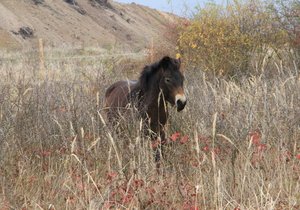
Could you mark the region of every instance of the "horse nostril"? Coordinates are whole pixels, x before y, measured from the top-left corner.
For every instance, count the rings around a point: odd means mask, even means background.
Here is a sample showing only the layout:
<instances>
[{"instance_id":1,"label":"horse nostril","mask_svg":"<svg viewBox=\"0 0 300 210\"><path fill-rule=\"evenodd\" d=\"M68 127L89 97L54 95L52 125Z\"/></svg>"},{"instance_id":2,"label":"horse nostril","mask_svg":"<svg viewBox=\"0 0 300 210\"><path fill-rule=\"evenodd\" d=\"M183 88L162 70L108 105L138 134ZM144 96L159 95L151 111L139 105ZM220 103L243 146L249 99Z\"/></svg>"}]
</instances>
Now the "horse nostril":
<instances>
[{"instance_id":1,"label":"horse nostril","mask_svg":"<svg viewBox=\"0 0 300 210\"><path fill-rule=\"evenodd\" d=\"M184 101L178 100L176 101L177 111L179 111L183 110L186 104L186 100Z\"/></svg>"}]
</instances>

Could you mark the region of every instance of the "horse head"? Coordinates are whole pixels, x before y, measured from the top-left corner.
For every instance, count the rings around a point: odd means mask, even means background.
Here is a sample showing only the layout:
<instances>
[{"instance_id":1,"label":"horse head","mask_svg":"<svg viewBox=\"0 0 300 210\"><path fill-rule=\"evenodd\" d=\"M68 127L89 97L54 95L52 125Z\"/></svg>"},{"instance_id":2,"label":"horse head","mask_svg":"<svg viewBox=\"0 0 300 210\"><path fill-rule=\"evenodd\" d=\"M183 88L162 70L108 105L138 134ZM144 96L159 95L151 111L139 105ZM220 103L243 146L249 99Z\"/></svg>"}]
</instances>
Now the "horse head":
<instances>
[{"instance_id":1,"label":"horse head","mask_svg":"<svg viewBox=\"0 0 300 210\"><path fill-rule=\"evenodd\" d=\"M171 105L176 106L178 112L184 109L187 102L187 99L184 92L184 87L183 85L184 81L184 77L180 69L181 62L180 59L176 59L167 56L163 58L159 61L159 65L162 70L161 79L160 77L159 87L163 94L166 101L168 101Z\"/></svg>"}]
</instances>

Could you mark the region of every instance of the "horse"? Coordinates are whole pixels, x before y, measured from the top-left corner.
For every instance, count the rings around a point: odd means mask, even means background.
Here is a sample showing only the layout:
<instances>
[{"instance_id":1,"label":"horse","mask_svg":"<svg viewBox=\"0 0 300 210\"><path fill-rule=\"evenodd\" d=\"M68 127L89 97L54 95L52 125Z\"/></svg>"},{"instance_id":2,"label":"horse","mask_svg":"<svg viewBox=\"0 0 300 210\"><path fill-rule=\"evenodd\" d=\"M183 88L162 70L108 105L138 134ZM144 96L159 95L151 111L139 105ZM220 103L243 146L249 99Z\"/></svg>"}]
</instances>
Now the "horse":
<instances>
[{"instance_id":1,"label":"horse","mask_svg":"<svg viewBox=\"0 0 300 210\"><path fill-rule=\"evenodd\" d=\"M184 84L184 77L180 69L181 60L165 56L160 60L150 65L146 65L140 75L139 80L129 80L119 81L113 84L106 90L105 97L105 107L109 123L116 125L121 116L129 109L133 109L137 110L139 116L148 127L148 131L146 135L150 135L151 140L154 142L159 139L159 145L155 149L155 162L159 164L160 158L163 154L160 146L166 143L165 130L165 124L167 123L168 115L168 103L177 108L178 113L185 108L187 101L184 91L183 82Z\"/></svg>"}]
</instances>

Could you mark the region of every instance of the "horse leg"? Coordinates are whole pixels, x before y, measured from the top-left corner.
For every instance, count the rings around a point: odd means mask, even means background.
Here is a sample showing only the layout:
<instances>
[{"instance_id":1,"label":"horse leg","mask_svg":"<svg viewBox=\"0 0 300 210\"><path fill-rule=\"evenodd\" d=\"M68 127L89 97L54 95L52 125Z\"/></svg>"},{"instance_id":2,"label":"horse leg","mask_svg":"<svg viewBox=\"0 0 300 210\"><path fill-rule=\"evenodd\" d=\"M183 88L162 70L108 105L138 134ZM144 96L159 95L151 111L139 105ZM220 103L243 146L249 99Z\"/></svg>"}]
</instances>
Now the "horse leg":
<instances>
[{"instance_id":1,"label":"horse leg","mask_svg":"<svg viewBox=\"0 0 300 210\"><path fill-rule=\"evenodd\" d=\"M154 152L154 156L157 170L160 175L160 172L161 160L164 156L164 146L166 142L165 135L165 131L164 133L163 126L160 130L159 128L159 132L156 136L156 137L161 137L159 138L160 139L156 138L154 145L155 143Z\"/></svg>"},{"instance_id":2,"label":"horse leg","mask_svg":"<svg viewBox=\"0 0 300 210\"><path fill-rule=\"evenodd\" d=\"M158 143L158 146L155 148L157 148L155 152L155 158L156 162L157 162L161 161L159 160L164 157L164 145L166 144L165 133L162 129L159 134L160 140Z\"/></svg>"},{"instance_id":3,"label":"horse leg","mask_svg":"<svg viewBox=\"0 0 300 210\"><path fill-rule=\"evenodd\" d=\"M116 133L117 134L121 133L121 128L120 123L122 118L122 114L118 108L110 108L107 113L108 126L111 130L112 131Z\"/></svg>"}]
</instances>

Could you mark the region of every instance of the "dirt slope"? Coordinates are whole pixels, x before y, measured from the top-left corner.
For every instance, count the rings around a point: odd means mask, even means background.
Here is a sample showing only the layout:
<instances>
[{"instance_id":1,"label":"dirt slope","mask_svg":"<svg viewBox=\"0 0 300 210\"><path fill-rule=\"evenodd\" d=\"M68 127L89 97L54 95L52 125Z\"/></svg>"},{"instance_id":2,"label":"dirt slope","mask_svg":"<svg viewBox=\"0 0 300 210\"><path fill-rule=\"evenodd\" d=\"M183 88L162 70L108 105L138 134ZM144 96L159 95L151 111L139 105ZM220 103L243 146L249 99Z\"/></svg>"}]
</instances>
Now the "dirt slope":
<instances>
[{"instance_id":1,"label":"dirt slope","mask_svg":"<svg viewBox=\"0 0 300 210\"><path fill-rule=\"evenodd\" d=\"M43 38L48 45L55 46L63 46L61 45L74 46L82 45L89 46L95 46L108 49L115 46L133 50L141 50L148 46L153 38L156 42L167 41L163 35L166 27L177 18L170 14L165 13L136 4L121 4L116 2L110 1L108 3L104 0L75 0L75 5L72 0L0 0L0 48L28 48L36 46L38 38Z\"/></svg>"}]
</instances>

